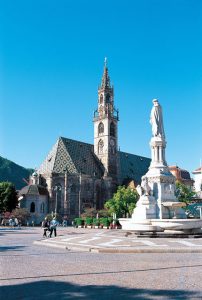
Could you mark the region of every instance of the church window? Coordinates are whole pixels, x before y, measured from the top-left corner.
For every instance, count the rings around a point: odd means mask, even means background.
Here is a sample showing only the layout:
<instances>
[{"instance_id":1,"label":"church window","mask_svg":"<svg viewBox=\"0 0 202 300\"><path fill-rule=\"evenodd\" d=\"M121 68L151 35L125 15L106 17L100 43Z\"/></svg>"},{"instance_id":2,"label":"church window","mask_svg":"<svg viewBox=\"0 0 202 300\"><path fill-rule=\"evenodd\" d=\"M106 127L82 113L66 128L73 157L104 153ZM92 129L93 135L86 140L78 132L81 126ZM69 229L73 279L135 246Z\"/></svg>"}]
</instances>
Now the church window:
<instances>
[{"instance_id":1,"label":"church window","mask_svg":"<svg viewBox=\"0 0 202 300\"><path fill-rule=\"evenodd\" d=\"M104 103L103 102L103 95L101 93L100 98L100 104Z\"/></svg>"},{"instance_id":2,"label":"church window","mask_svg":"<svg viewBox=\"0 0 202 300\"><path fill-rule=\"evenodd\" d=\"M110 94L107 94L106 97L106 103L110 103Z\"/></svg>"},{"instance_id":3,"label":"church window","mask_svg":"<svg viewBox=\"0 0 202 300\"><path fill-rule=\"evenodd\" d=\"M33 213L35 212L35 203L33 201L30 206L30 212Z\"/></svg>"},{"instance_id":4,"label":"church window","mask_svg":"<svg viewBox=\"0 0 202 300\"><path fill-rule=\"evenodd\" d=\"M98 144L98 154L103 154L104 143L103 140L100 140Z\"/></svg>"},{"instance_id":5,"label":"church window","mask_svg":"<svg viewBox=\"0 0 202 300\"><path fill-rule=\"evenodd\" d=\"M104 124L101 122L98 126L98 133L99 135L104 133Z\"/></svg>"},{"instance_id":6,"label":"church window","mask_svg":"<svg viewBox=\"0 0 202 300\"><path fill-rule=\"evenodd\" d=\"M44 203L42 203L41 206L40 211L42 212L40 213L44 213L45 207Z\"/></svg>"},{"instance_id":7,"label":"church window","mask_svg":"<svg viewBox=\"0 0 202 300\"><path fill-rule=\"evenodd\" d=\"M116 137L115 136L115 126L113 122L110 124L110 136Z\"/></svg>"}]
</instances>

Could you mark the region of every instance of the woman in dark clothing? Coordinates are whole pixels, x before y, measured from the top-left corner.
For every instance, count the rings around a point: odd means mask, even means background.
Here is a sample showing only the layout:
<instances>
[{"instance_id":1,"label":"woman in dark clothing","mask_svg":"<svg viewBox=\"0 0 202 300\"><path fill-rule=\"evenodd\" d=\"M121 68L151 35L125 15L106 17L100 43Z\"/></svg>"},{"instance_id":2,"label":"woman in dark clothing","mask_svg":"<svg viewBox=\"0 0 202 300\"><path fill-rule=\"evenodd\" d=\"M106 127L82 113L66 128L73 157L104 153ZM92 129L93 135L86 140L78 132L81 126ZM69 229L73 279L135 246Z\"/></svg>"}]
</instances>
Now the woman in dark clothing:
<instances>
[{"instance_id":1,"label":"woman in dark clothing","mask_svg":"<svg viewBox=\"0 0 202 300\"><path fill-rule=\"evenodd\" d=\"M42 226L44 230L43 237L47 237L47 231L51 230L49 228L50 225L46 218L45 219L42 223Z\"/></svg>"}]
</instances>

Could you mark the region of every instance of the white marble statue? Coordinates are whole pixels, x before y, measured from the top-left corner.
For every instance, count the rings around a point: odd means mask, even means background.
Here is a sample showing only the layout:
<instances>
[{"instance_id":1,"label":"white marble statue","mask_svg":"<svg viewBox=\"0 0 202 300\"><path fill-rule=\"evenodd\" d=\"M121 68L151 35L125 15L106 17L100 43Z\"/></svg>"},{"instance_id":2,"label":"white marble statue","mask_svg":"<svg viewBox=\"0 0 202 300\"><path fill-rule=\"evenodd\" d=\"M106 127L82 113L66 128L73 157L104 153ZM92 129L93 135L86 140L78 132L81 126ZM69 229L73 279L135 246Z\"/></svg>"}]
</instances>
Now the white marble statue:
<instances>
[{"instance_id":1,"label":"white marble statue","mask_svg":"<svg viewBox=\"0 0 202 300\"><path fill-rule=\"evenodd\" d=\"M163 118L161 105L159 103L157 99L154 99L153 102L154 105L151 111L150 120L150 122L152 126L152 132L154 137L160 137L164 139L165 139L165 136L163 122Z\"/></svg>"},{"instance_id":2,"label":"white marble statue","mask_svg":"<svg viewBox=\"0 0 202 300\"><path fill-rule=\"evenodd\" d=\"M144 176L143 178L142 176L142 180L141 185L138 185L136 189L137 191L141 198L142 195L149 196L152 194L151 188L150 187L148 183L148 178Z\"/></svg>"}]
</instances>

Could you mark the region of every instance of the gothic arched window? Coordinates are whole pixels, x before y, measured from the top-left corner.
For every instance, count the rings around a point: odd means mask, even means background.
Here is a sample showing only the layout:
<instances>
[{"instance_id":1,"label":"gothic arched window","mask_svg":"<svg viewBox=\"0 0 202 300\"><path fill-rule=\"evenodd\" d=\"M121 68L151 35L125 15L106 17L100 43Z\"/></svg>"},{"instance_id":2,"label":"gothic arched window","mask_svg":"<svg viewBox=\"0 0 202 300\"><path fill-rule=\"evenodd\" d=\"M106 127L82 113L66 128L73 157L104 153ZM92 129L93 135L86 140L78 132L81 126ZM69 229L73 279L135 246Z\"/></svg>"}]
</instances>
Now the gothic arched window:
<instances>
[{"instance_id":1,"label":"gothic arched window","mask_svg":"<svg viewBox=\"0 0 202 300\"><path fill-rule=\"evenodd\" d=\"M106 97L106 103L110 103L110 94L107 94Z\"/></svg>"},{"instance_id":2,"label":"gothic arched window","mask_svg":"<svg viewBox=\"0 0 202 300\"><path fill-rule=\"evenodd\" d=\"M98 154L103 154L104 143L103 140L100 140L98 144Z\"/></svg>"},{"instance_id":3,"label":"gothic arched window","mask_svg":"<svg viewBox=\"0 0 202 300\"><path fill-rule=\"evenodd\" d=\"M115 124L112 122L110 125L110 136L116 137L115 136Z\"/></svg>"},{"instance_id":4,"label":"gothic arched window","mask_svg":"<svg viewBox=\"0 0 202 300\"><path fill-rule=\"evenodd\" d=\"M98 135L105 133L104 132L104 125L101 121L101 123L99 123L98 128Z\"/></svg>"},{"instance_id":5,"label":"gothic arched window","mask_svg":"<svg viewBox=\"0 0 202 300\"><path fill-rule=\"evenodd\" d=\"M100 98L100 104L104 103L103 102L103 95L101 93Z\"/></svg>"},{"instance_id":6,"label":"gothic arched window","mask_svg":"<svg viewBox=\"0 0 202 300\"><path fill-rule=\"evenodd\" d=\"M33 201L30 206L30 212L33 213L35 212L35 203Z\"/></svg>"},{"instance_id":7,"label":"gothic arched window","mask_svg":"<svg viewBox=\"0 0 202 300\"><path fill-rule=\"evenodd\" d=\"M99 108L99 111L101 117L103 114L103 107L102 104Z\"/></svg>"}]
</instances>

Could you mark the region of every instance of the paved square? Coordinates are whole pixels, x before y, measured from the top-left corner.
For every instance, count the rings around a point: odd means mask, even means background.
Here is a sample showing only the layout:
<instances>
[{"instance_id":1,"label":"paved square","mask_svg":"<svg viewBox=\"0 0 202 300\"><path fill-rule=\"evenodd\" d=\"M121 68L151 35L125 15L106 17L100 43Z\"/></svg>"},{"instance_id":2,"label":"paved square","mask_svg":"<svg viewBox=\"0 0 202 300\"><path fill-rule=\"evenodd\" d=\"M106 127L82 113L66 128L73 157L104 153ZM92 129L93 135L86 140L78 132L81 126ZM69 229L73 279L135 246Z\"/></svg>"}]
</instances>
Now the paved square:
<instances>
[{"instance_id":1,"label":"paved square","mask_svg":"<svg viewBox=\"0 0 202 300\"><path fill-rule=\"evenodd\" d=\"M68 251L62 248L56 248L34 245L33 242L42 238L42 229L38 228L7 232L0 231L1 253L0 260L1 270L0 281L1 279L0 298L8 300L13 299L25 300L36 299L139 299L202 299L202 293L201 286L202 276L201 272L202 264L202 255L198 253L106 253L93 253L85 251L76 250ZM89 247L85 245L96 245L96 243L107 243L110 249L110 244L115 239L120 240L111 244L126 244L126 239L120 237L118 231L95 231L94 237L100 238L100 235L105 235L100 239L96 239L89 241L90 230L80 230L69 228L59 228L58 232L59 240L65 240L70 236L83 247ZM191 248L194 246L178 244L178 247L184 247ZM190 242L197 245L201 240L195 240ZM161 245L168 245L168 241L162 241ZM75 238L78 236L83 236L80 240ZM150 245L145 245L142 247L150 247ZM153 243L158 243L154 239ZM136 242L132 242L137 246Z\"/></svg>"}]
</instances>

